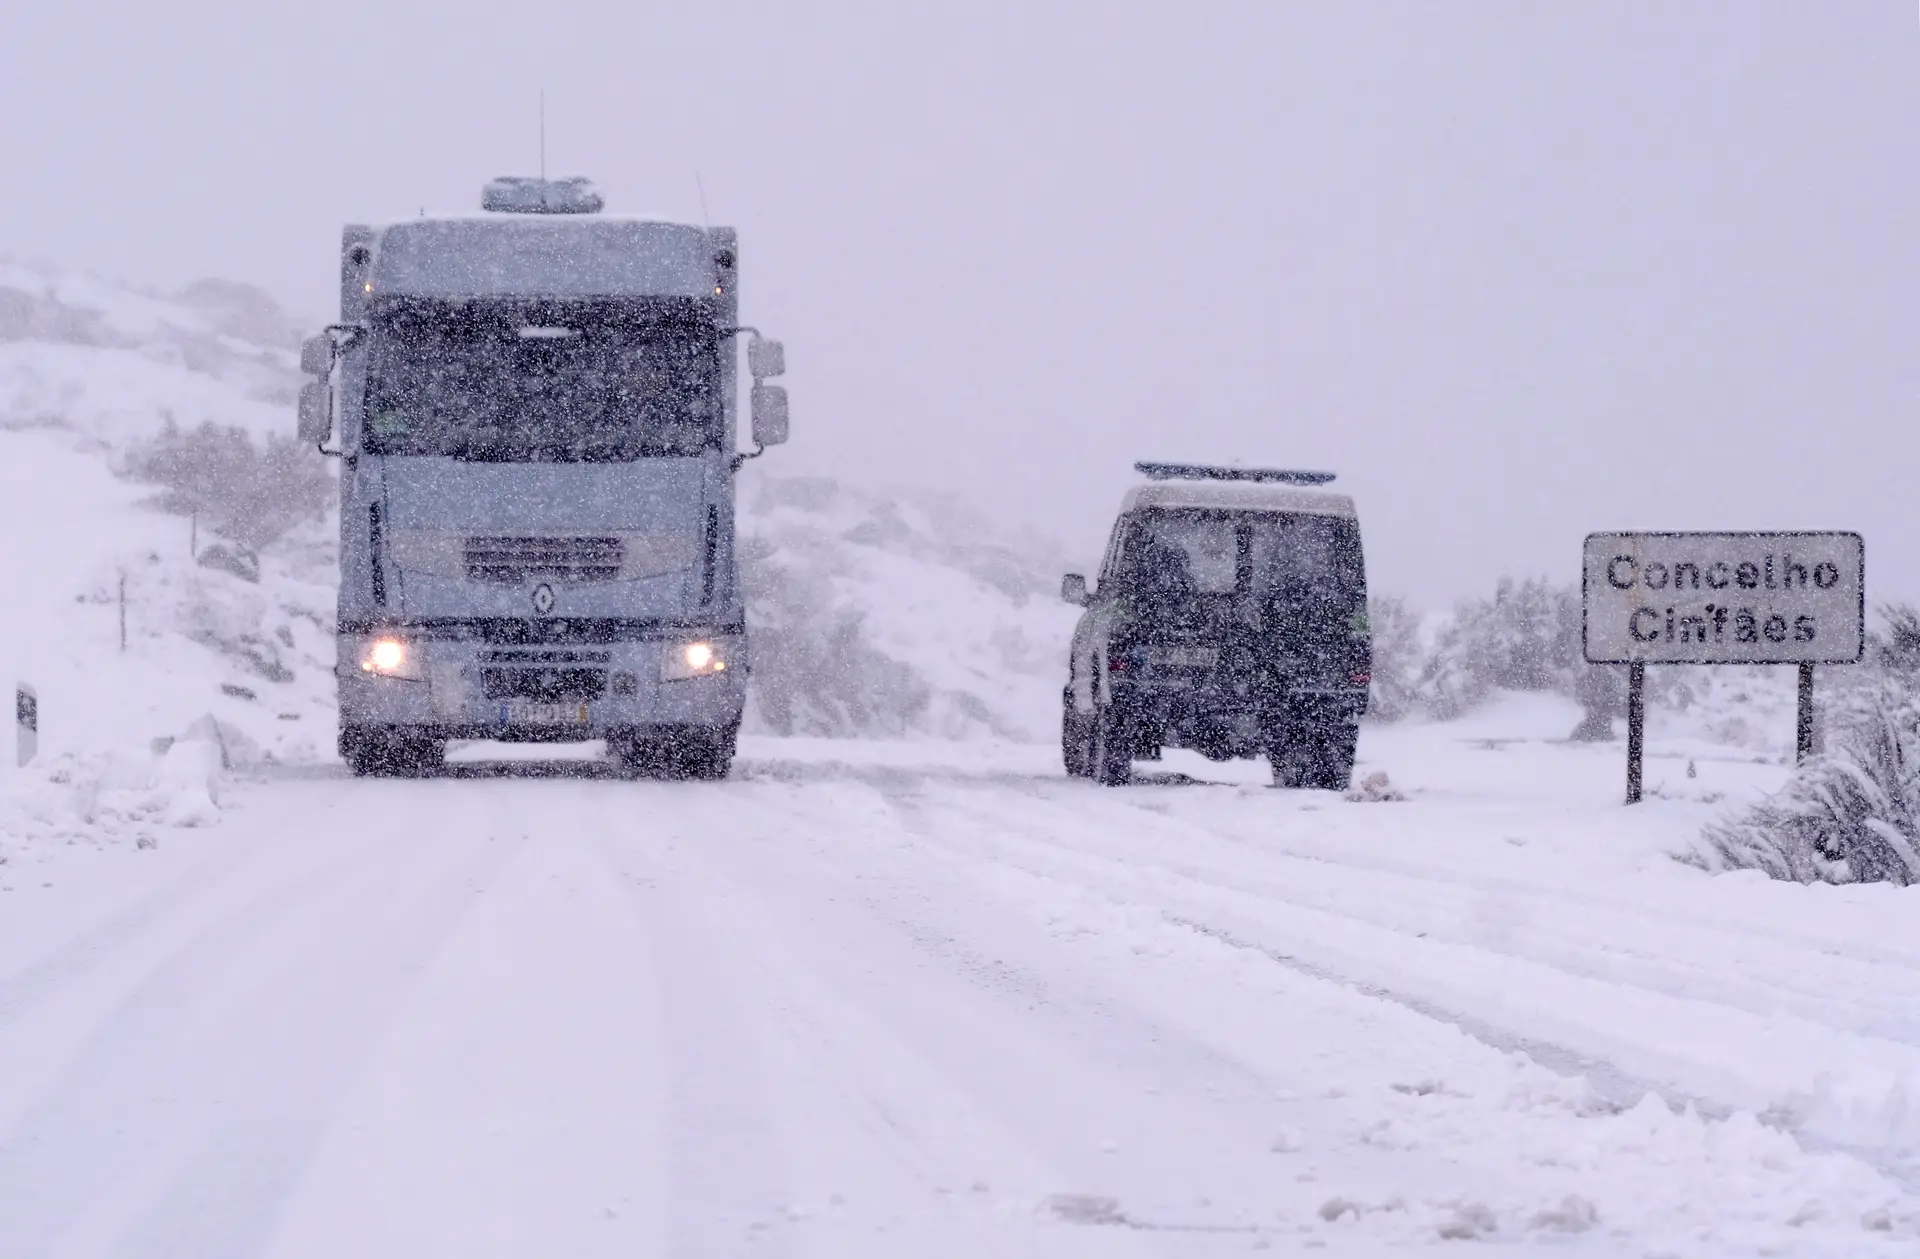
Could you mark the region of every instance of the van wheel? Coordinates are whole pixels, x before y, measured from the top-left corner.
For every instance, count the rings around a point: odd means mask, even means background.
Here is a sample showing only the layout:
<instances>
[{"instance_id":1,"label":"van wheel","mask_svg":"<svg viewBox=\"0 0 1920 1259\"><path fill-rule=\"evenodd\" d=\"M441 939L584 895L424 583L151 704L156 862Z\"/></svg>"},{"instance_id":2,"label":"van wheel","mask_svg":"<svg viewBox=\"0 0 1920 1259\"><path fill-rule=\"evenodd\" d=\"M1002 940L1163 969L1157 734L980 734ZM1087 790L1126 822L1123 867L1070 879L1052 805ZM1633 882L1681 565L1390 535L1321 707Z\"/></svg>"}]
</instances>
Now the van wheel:
<instances>
[{"instance_id":1,"label":"van wheel","mask_svg":"<svg viewBox=\"0 0 1920 1259\"><path fill-rule=\"evenodd\" d=\"M1325 790L1344 792L1350 789L1357 752L1357 726L1342 723L1325 730L1321 748L1319 780L1313 785Z\"/></svg>"},{"instance_id":2,"label":"van wheel","mask_svg":"<svg viewBox=\"0 0 1920 1259\"><path fill-rule=\"evenodd\" d=\"M1091 777L1091 734L1089 720L1075 708L1071 689L1063 693L1062 731L1061 739L1064 768L1070 777Z\"/></svg>"},{"instance_id":3,"label":"van wheel","mask_svg":"<svg viewBox=\"0 0 1920 1259\"><path fill-rule=\"evenodd\" d=\"M1336 725L1310 725L1288 728L1269 748L1268 754L1275 788L1345 791L1350 785L1356 753L1357 730L1352 726L1343 723Z\"/></svg>"},{"instance_id":4,"label":"van wheel","mask_svg":"<svg viewBox=\"0 0 1920 1259\"><path fill-rule=\"evenodd\" d=\"M1131 779L1131 743L1121 717L1109 706L1097 707L1091 722L1093 729L1089 752L1089 776L1101 786L1125 786Z\"/></svg>"}]
</instances>

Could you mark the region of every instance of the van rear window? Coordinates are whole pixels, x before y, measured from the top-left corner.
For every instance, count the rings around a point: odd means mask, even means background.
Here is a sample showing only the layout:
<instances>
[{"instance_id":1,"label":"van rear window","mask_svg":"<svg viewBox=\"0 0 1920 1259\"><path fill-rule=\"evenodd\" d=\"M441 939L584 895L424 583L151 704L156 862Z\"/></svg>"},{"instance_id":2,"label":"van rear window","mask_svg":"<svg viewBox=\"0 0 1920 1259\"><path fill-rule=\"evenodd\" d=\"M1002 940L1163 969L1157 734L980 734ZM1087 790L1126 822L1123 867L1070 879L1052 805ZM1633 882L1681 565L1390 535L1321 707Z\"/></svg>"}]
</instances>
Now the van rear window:
<instances>
[{"instance_id":1,"label":"van rear window","mask_svg":"<svg viewBox=\"0 0 1920 1259\"><path fill-rule=\"evenodd\" d=\"M1169 597L1220 595L1254 597L1264 604L1281 604L1300 612L1324 610L1344 617L1365 603L1365 579L1357 523L1348 518L1304 513L1249 512L1209 509L1156 509L1138 513L1127 523L1120 558L1120 580L1142 594Z\"/></svg>"}]
</instances>

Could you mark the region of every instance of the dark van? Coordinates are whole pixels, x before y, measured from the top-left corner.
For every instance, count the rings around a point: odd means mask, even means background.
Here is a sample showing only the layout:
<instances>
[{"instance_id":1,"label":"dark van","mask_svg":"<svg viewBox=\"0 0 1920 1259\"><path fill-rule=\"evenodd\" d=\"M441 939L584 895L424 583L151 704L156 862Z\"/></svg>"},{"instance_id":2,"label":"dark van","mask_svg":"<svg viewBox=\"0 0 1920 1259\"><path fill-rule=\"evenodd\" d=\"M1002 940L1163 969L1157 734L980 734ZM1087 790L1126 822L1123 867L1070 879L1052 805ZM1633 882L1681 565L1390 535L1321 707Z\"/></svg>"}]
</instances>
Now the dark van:
<instances>
[{"instance_id":1,"label":"dark van","mask_svg":"<svg viewBox=\"0 0 1920 1259\"><path fill-rule=\"evenodd\" d=\"M1163 747L1189 748L1215 760L1265 755L1277 786L1344 790L1352 777L1358 723L1366 708L1372 662L1363 555L1352 498L1322 488L1332 474L1143 463L1136 466L1149 480L1125 495L1095 588L1075 573L1064 579L1062 597L1085 608L1074 633L1063 703L1063 754L1068 773L1112 786L1129 782L1132 761L1157 759Z\"/></svg>"}]
</instances>

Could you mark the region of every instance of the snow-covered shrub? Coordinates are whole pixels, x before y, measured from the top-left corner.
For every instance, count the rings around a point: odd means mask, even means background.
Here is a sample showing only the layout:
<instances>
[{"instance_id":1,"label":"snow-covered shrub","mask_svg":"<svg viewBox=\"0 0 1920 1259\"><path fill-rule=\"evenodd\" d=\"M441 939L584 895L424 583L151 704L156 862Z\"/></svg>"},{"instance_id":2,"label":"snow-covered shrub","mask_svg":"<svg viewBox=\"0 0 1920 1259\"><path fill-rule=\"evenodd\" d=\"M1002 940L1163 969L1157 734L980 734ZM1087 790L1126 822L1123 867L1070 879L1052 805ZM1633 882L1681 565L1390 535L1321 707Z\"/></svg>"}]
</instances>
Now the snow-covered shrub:
<instances>
[{"instance_id":1,"label":"snow-covered shrub","mask_svg":"<svg viewBox=\"0 0 1920 1259\"><path fill-rule=\"evenodd\" d=\"M1582 705L1583 717L1570 735L1574 740L1593 742L1606 741L1613 737L1612 722L1615 717L1625 714L1627 707L1627 673L1624 667L1580 663L1575 666L1573 673L1573 697Z\"/></svg>"},{"instance_id":2,"label":"snow-covered shrub","mask_svg":"<svg viewBox=\"0 0 1920 1259\"><path fill-rule=\"evenodd\" d=\"M1805 882L1885 881L1905 885L1920 881L1920 706L1910 697L1903 703L1878 702L1871 718L1846 727L1831 751L1806 763L1783 791L1738 816L1711 824L1704 832L1700 864L1713 869L1738 868L1759 869L1775 878Z\"/></svg>"},{"instance_id":3,"label":"snow-covered shrub","mask_svg":"<svg viewBox=\"0 0 1920 1259\"><path fill-rule=\"evenodd\" d=\"M1892 673L1920 676L1920 609L1910 604L1882 605L1878 610L1883 626L1869 635L1867 663L1872 667Z\"/></svg>"},{"instance_id":4,"label":"snow-covered shrub","mask_svg":"<svg viewBox=\"0 0 1920 1259\"><path fill-rule=\"evenodd\" d=\"M1057 737L1068 642L1078 610L1058 600L1059 573L1073 565L1047 540L943 497L915 491L874 492L823 478L756 475L742 495L742 586L754 639L747 728L776 734L871 737L1003 737L1043 742Z\"/></svg>"},{"instance_id":5,"label":"snow-covered shrub","mask_svg":"<svg viewBox=\"0 0 1920 1259\"><path fill-rule=\"evenodd\" d=\"M269 436L261 445L239 428L206 424L184 431L170 416L160 435L131 451L125 464L128 475L163 488L157 506L178 515L197 514L211 531L251 549L269 544L300 522L319 518L334 501L335 483L329 462L295 439Z\"/></svg>"},{"instance_id":6,"label":"snow-covered shrub","mask_svg":"<svg viewBox=\"0 0 1920 1259\"><path fill-rule=\"evenodd\" d=\"M1581 660L1581 609L1578 589L1536 577L1518 580L1502 577L1492 598L1462 602L1438 634L1420 677L1421 697L1433 715L1445 719L1461 715L1499 689L1571 693L1573 678Z\"/></svg>"},{"instance_id":7,"label":"snow-covered shrub","mask_svg":"<svg viewBox=\"0 0 1920 1259\"><path fill-rule=\"evenodd\" d=\"M1375 595L1368 600L1372 648L1371 682L1368 717L1381 721L1397 721L1419 706L1419 688L1423 659L1420 616L1401 597Z\"/></svg>"},{"instance_id":8,"label":"snow-covered shrub","mask_svg":"<svg viewBox=\"0 0 1920 1259\"><path fill-rule=\"evenodd\" d=\"M1737 816L1712 823L1704 831L1696 863L1711 869L1741 868L1761 870L1776 878L1807 882L1883 881L1904 885L1920 882L1920 613L1907 605L1880 609L1884 627L1870 633L1866 659L1858 669L1840 671L1828 691L1835 712L1829 750L1805 763L1782 791Z\"/></svg>"},{"instance_id":9,"label":"snow-covered shrub","mask_svg":"<svg viewBox=\"0 0 1920 1259\"><path fill-rule=\"evenodd\" d=\"M841 601L829 576L796 561L762 538L749 538L742 541L743 588L754 620L752 704L758 724L780 735L899 737L922 728L931 699L930 687L909 666L880 649L867 632L865 614Z\"/></svg>"}]
</instances>

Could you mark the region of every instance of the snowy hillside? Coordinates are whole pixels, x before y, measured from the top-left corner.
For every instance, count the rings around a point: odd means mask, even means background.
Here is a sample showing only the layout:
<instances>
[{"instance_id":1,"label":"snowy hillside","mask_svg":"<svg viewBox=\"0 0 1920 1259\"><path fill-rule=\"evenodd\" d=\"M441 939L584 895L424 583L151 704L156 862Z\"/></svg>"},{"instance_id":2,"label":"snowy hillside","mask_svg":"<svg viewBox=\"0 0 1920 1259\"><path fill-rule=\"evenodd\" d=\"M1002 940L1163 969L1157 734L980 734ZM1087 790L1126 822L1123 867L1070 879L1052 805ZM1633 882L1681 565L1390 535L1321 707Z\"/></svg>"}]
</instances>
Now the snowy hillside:
<instances>
[{"instance_id":1,"label":"snowy hillside","mask_svg":"<svg viewBox=\"0 0 1920 1259\"><path fill-rule=\"evenodd\" d=\"M238 427L257 435L284 432L294 392L299 325L265 294L244 285L205 281L169 298L139 293L108 282L0 261L0 429L52 427L80 436L94 449L117 450L152 433L169 414L189 428L203 422Z\"/></svg>"},{"instance_id":2,"label":"snowy hillside","mask_svg":"<svg viewBox=\"0 0 1920 1259\"><path fill-rule=\"evenodd\" d=\"M1040 743L1056 739L1067 643L1078 611L1058 599L1059 576L1070 565L1053 544L939 497L875 493L820 478L747 478L742 489L749 610L757 633L751 728L792 735L993 736Z\"/></svg>"}]
</instances>

